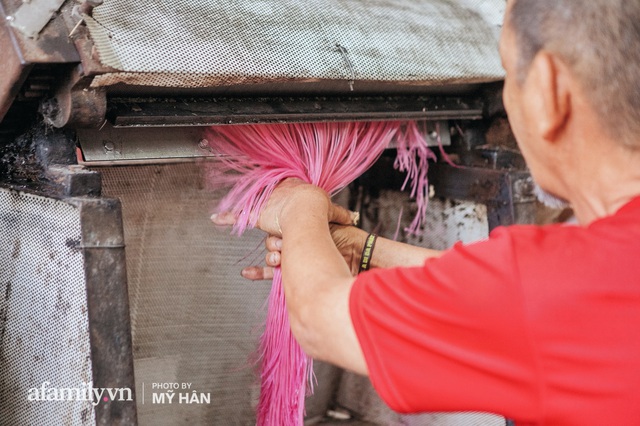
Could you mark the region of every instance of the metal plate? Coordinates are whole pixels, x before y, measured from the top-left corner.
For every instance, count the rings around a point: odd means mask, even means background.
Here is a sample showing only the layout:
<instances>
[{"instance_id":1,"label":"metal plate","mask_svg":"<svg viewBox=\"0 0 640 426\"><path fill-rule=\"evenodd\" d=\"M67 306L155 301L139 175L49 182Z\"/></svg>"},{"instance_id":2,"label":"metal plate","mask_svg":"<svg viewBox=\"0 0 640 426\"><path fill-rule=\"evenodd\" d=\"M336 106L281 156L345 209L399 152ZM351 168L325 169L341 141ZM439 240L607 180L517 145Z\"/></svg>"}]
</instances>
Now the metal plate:
<instances>
[{"instance_id":1,"label":"metal plate","mask_svg":"<svg viewBox=\"0 0 640 426\"><path fill-rule=\"evenodd\" d=\"M482 117L484 103L477 97L456 97L407 95L403 96L307 97L215 98L153 98L149 100L119 98L111 99L109 117L116 127L133 126L197 126L237 124L345 121L398 120L417 120L478 119Z\"/></svg>"},{"instance_id":2,"label":"metal plate","mask_svg":"<svg viewBox=\"0 0 640 426\"><path fill-rule=\"evenodd\" d=\"M136 164L153 164L173 162L193 161L197 158L207 158L211 159L222 155L214 150L209 140L203 138L205 127L127 128L119 128L106 124L102 129L78 129L77 133L82 156L79 160L81 164L98 166ZM451 140L448 122L444 121L436 122L429 121L424 123L424 132L428 133L426 139L428 146L438 146L438 139L436 135L436 126L439 122L440 142L443 146L451 145ZM388 148L395 148L395 140L392 140Z\"/></svg>"},{"instance_id":3,"label":"metal plate","mask_svg":"<svg viewBox=\"0 0 640 426\"><path fill-rule=\"evenodd\" d=\"M65 0L31 0L29 1L24 1L15 13L7 18L11 26L17 29L30 38L36 38L40 32L55 15L62 5Z\"/></svg>"},{"instance_id":4,"label":"metal plate","mask_svg":"<svg viewBox=\"0 0 640 426\"><path fill-rule=\"evenodd\" d=\"M86 18L87 24L103 64L122 71L96 77L94 85L127 84L172 87L203 87L288 81L303 82L327 80L341 81L345 92L358 88L358 82L387 81L426 85L491 81L503 78L497 47L498 33L505 4L504 0L374 0L370 1L328 0L317 1L307 0L155 0L144 2L112 0L94 10L93 18Z\"/></svg>"},{"instance_id":5,"label":"metal plate","mask_svg":"<svg viewBox=\"0 0 640 426\"><path fill-rule=\"evenodd\" d=\"M120 206L116 200L73 197L62 200L0 187L0 425L136 425L135 394L133 380L133 366Z\"/></svg>"},{"instance_id":6,"label":"metal plate","mask_svg":"<svg viewBox=\"0 0 640 426\"><path fill-rule=\"evenodd\" d=\"M197 157L211 157L215 156L206 144L201 144L203 129L196 127L180 128L174 127L158 129L154 128L114 128L108 124L101 129L77 129L78 136L83 155L82 162L86 164L101 165L124 164L139 162L154 162L192 160Z\"/></svg>"},{"instance_id":7,"label":"metal plate","mask_svg":"<svg viewBox=\"0 0 640 426\"><path fill-rule=\"evenodd\" d=\"M95 409L90 401L74 401L28 400L30 393L34 397L33 389L47 388L46 396L51 394L51 388L66 388L85 389L93 380L91 365L90 339L83 253L72 244L81 240L80 209L60 201L0 188L0 401L1 425L82 425L95 424Z\"/></svg>"}]
</instances>

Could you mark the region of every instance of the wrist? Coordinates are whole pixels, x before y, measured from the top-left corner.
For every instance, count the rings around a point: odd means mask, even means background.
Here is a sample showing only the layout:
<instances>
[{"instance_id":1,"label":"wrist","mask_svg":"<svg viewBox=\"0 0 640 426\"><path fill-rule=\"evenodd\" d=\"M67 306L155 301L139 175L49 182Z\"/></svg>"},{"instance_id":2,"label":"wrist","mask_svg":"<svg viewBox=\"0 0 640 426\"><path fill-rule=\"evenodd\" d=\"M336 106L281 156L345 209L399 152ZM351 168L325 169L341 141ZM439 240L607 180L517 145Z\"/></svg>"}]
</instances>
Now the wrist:
<instances>
[{"instance_id":1,"label":"wrist","mask_svg":"<svg viewBox=\"0 0 640 426\"><path fill-rule=\"evenodd\" d=\"M298 221L304 222L305 226L308 226L309 222L317 220L318 222L327 223L327 219L329 211L329 205L330 201L326 193L320 189L311 188L293 193L285 203L277 217L281 232L286 229Z\"/></svg>"},{"instance_id":2,"label":"wrist","mask_svg":"<svg viewBox=\"0 0 640 426\"><path fill-rule=\"evenodd\" d=\"M358 273L364 272L368 270L372 267L372 258L377 238L377 235L373 233L369 233L366 238L363 246L360 258Z\"/></svg>"},{"instance_id":3,"label":"wrist","mask_svg":"<svg viewBox=\"0 0 640 426\"><path fill-rule=\"evenodd\" d=\"M357 227L350 226L348 228L350 236L348 250L351 259L350 266L353 275L355 276L361 272L360 267L363 253L369 233Z\"/></svg>"}]
</instances>

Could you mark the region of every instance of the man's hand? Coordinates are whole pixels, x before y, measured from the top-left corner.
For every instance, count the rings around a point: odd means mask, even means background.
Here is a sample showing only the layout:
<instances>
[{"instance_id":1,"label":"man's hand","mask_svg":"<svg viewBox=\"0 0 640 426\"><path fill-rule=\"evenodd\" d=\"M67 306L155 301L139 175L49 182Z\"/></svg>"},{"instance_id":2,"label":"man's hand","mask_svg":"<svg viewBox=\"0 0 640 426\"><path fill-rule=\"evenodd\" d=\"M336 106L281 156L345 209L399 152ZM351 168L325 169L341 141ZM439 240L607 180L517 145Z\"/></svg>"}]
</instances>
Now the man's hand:
<instances>
[{"instance_id":1,"label":"man's hand","mask_svg":"<svg viewBox=\"0 0 640 426\"><path fill-rule=\"evenodd\" d=\"M362 251L367 234L366 232L353 226L349 226L336 224L330 224L331 235L333 240L349 267L353 276L357 275ZM273 268L279 266L281 260L282 238L272 235L265 238L265 245L267 252L265 259L266 266L252 266L244 268L241 273L244 278L251 280L268 280L273 278Z\"/></svg>"},{"instance_id":2,"label":"man's hand","mask_svg":"<svg viewBox=\"0 0 640 426\"><path fill-rule=\"evenodd\" d=\"M273 268L280 266L281 259L282 239L276 236L268 236L265 240L265 246L267 250L267 253L265 257L265 262L267 266L250 266L245 268L241 271L241 275L245 278L251 280L269 280L273 279Z\"/></svg>"},{"instance_id":3,"label":"man's hand","mask_svg":"<svg viewBox=\"0 0 640 426\"><path fill-rule=\"evenodd\" d=\"M329 221L345 225L352 224L354 214L331 203L327 194L317 187L303 183L298 180L288 179L276 187L258 221L258 227L272 235L266 239L268 268L282 264L282 280L292 332L306 353L313 357L335 364L343 368L362 374L369 373L352 323L349 310L349 297L367 233L352 226L328 226ZM380 238L372 259L372 267L382 267L404 265L420 265L428 258L440 253ZM271 277L272 273L270 269L256 268L244 271L245 277L255 279ZM218 225L231 225L235 219L228 215L217 215L211 219Z\"/></svg>"},{"instance_id":4,"label":"man's hand","mask_svg":"<svg viewBox=\"0 0 640 426\"><path fill-rule=\"evenodd\" d=\"M357 268L360 253L366 233L356 228L344 225L354 225L360 215L332 203L326 192L316 186L305 183L298 179L286 179L275 188L260 216L257 224L258 228L270 234L264 242L267 249L266 261L267 267L251 266L242 270L243 277L253 280L265 280L273 278L273 267L280 266L282 242L282 227L286 227L287 215L299 214L299 206L307 207L313 205L320 209L326 209L327 222L332 223L332 235L338 248L350 267L353 275L357 274ZM230 226L235 223L236 218L230 211L212 215L211 219L216 225ZM356 237L363 235L361 245ZM357 253L358 259L353 255Z\"/></svg>"},{"instance_id":5,"label":"man's hand","mask_svg":"<svg viewBox=\"0 0 640 426\"><path fill-rule=\"evenodd\" d=\"M299 214L299 207L312 205L320 209L325 210L328 222L345 225L352 225L357 221L359 215L335 204L331 203L329 196L325 191L314 185L308 184L298 179L292 178L285 180L277 185L260 215L256 227L274 236L282 237L282 228L286 226L286 216ZM228 212L211 215L211 220L217 225L228 226L234 224L236 219L232 213Z\"/></svg>"}]
</instances>

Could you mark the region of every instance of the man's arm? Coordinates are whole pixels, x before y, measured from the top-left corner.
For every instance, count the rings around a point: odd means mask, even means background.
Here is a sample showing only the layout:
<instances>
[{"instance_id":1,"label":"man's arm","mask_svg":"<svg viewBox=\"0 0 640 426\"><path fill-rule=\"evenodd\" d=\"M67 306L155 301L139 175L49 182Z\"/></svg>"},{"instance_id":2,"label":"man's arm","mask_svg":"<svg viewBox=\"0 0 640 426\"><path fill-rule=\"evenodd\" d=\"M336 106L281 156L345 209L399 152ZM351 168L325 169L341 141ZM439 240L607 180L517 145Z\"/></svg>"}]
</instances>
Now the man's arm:
<instances>
[{"instance_id":1,"label":"man's arm","mask_svg":"<svg viewBox=\"0 0 640 426\"><path fill-rule=\"evenodd\" d=\"M283 282L292 331L305 352L314 358L324 360L360 374L368 374L365 361L349 315L349 293L354 280L349 268L332 240L327 219L328 215L327 200L317 197L312 193L302 193L292 199L299 200L283 211L279 220L282 231L282 268Z\"/></svg>"},{"instance_id":2,"label":"man's arm","mask_svg":"<svg viewBox=\"0 0 640 426\"><path fill-rule=\"evenodd\" d=\"M401 266L405 267L418 266L423 265L426 259L433 257L438 257L443 253L440 251L418 247L384 238L378 237L375 244L371 259L371 268L385 268ZM368 235L367 232L352 226L335 225L331 225L331 234L334 242L347 263L351 268L354 275L357 274L365 241Z\"/></svg>"},{"instance_id":3,"label":"man's arm","mask_svg":"<svg viewBox=\"0 0 640 426\"><path fill-rule=\"evenodd\" d=\"M378 236L371 258L371 268L380 268L421 266L427 258L438 257L444 252L441 251L418 247L384 238ZM332 240L348 265L353 276L357 275L365 242L368 233L354 226L333 224L329 224ZM271 235L266 238L265 243L267 253L265 257L266 267L256 266L249 266L242 270L243 277L252 280L267 280L273 278L273 267L280 266L281 260L282 237ZM332 208L339 208L337 205Z\"/></svg>"}]
</instances>

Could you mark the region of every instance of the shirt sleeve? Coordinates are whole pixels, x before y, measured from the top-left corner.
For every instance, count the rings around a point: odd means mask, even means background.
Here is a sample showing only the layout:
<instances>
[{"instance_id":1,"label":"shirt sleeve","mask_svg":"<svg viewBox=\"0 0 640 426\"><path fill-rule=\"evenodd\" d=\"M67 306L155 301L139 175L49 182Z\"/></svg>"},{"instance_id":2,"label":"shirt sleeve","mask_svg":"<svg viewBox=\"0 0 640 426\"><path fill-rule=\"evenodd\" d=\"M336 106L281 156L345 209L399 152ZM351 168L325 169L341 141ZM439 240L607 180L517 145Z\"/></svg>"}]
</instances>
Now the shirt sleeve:
<instances>
[{"instance_id":1,"label":"shirt sleeve","mask_svg":"<svg viewBox=\"0 0 640 426\"><path fill-rule=\"evenodd\" d=\"M371 380L378 393L391 408L400 412L451 411L483 411L521 418L535 417L538 401L536 364L526 323L523 298L510 236L507 229L500 228L493 232L489 240L469 245L457 244L440 258L427 260L423 267L379 269L363 273L356 280L350 294L350 311L353 324L365 357Z\"/></svg>"}]
</instances>

